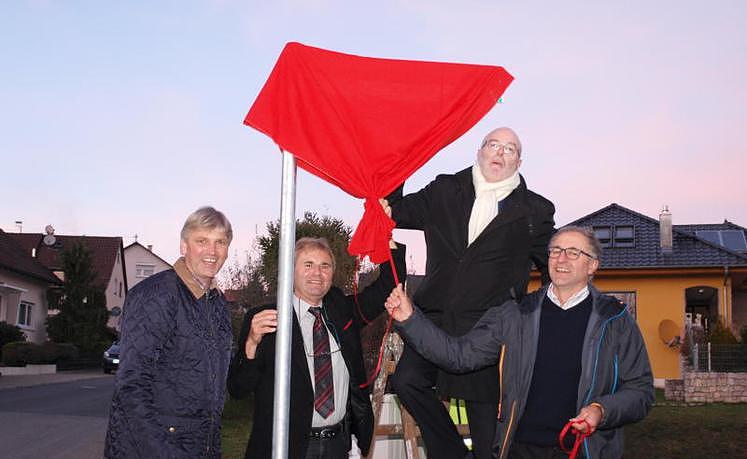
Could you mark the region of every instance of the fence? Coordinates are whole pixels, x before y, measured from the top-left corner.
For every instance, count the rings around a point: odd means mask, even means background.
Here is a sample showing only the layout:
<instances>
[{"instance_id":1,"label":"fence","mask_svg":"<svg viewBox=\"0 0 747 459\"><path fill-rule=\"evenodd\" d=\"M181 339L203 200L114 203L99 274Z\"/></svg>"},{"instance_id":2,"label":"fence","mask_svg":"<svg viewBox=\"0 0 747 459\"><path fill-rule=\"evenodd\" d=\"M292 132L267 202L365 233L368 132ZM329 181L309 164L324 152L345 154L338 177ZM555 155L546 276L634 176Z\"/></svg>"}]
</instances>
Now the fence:
<instances>
[{"instance_id":1,"label":"fence","mask_svg":"<svg viewBox=\"0 0 747 459\"><path fill-rule=\"evenodd\" d=\"M747 372L747 343L735 344L719 344L707 342L702 344L696 343L692 346L691 358L690 362L694 371L711 372Z\"/></svg>"}]
</instances>

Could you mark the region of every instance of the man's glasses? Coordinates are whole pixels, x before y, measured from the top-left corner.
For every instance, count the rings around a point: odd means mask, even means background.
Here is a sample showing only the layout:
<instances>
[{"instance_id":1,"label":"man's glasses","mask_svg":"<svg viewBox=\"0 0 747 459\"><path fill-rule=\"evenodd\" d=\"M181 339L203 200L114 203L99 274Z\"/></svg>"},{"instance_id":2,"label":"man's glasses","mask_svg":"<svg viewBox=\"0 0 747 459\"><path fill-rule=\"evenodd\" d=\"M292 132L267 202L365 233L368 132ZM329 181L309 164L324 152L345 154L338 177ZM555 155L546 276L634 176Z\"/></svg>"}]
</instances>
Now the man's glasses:
<instances>
[{"instance_id":1,"label":"man's glasses","mask_svg":"<svg viewBox=\"0 0 747 459\"><path fill-rule=\"evenodd\" d=\"M305 352L308 357L316 357L330 355L330 356L342 351L342 350L341 346L334 349L330 349L329 351L319 352L314 352L314 350L311 350L307 348L306 343L304 343L304 348Z\"/></svg>"},{"instance_id":2,"label":"man's glasses","mask_svg":"<svg viewBox=\"0 0 747 459\"><path fill-rule=\"evenodd\" d=\"M325 314L323 321L329 333L330 350L322 352L317 351L313 349L313 344L310 346L308 345L312 343L307 343L305 339L302 339L302 343L304 348L305 354L309 357L315 357L329 355L330 356L342 351L342 341L341 341L336 328L332 323L328 321ZM297 317L299 317L298 309L300 308L300 301L293 302L293 304Z\"/></svg>"},{"instance_id":3,"label":"man's glasses","mask_svg":"<svg viewBox=\"0 0 747 459\"><path fill-rule=\"evenodd\" d=\"M595 259L598 258L578 248L573 247L563 248L557 246L553 246L548 248L548 256L551 258L558 258L563 253L565 253L568 259L575 260L579 258L581 254L585 255L591 259Z\"/></svg>"},{"instance_id":4,"label":"man's glasses","mask_svg":"<svg viewBox=\"0 0 747 459\"><path fill-rule=\"evenodd\" d=\"M512 143L507 143L503 144L494 140L484 142L483 147L484 148L486 147L498 153L502 153L504 156L513 156L518 154L518 149L516 145Z\"/></svg>"}]
</instances>

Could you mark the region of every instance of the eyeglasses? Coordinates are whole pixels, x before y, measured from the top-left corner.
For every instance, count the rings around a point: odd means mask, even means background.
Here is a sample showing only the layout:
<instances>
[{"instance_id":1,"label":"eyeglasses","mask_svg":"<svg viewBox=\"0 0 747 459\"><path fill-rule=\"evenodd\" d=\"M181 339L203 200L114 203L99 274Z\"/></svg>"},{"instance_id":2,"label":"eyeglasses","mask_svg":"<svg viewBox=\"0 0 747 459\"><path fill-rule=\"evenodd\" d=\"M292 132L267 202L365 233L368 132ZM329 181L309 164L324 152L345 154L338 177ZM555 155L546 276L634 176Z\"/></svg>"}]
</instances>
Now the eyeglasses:
<instances>
[{"instance_id":1,"label":"eyeglasses","mask_svg":"<svg viewBox=\"0 0 747 459\"><path fill-rule=\"evenodd\" d=\"M329 351L322 351L324 352L316 351L316 352L312 349L308 349L306 344L304 341L304 349L305 353L308 357L312 357L327 356L327 355L331 356L339 352L342 352L342 346L339 346L334 349L330 349ZM332 343L330 340L330 344Z\"/></svg>"},{"instance_id":2,"label":"eyeglasses","mask_svg":"<svg viewBox=\"0 0 747 459\"><path fill-rule=\"evenodd\" d=\"M491 140L483 143L483 148L487 147L492 150L498 153L501 153L505 156L514 156L518 154L518 149L516 145L512 143L507 143L503 144L495 140Z\"/></svg>"},{"instance_id":3,"label":"eyeglasses","mask_svg":"<svg viewBox=\"0 0 747 459\"><path fill-rule=\"evenodd\" d=\"M323 317L323 321L330 335L330 349L327 351L321 352L317 350L313 349L313 344L309 343L308 344L306 339L302 339L305 354L309 357L316 357L329 355L330 356L342 351L342 342L333 323L330 322L326 317L326 313L322 312ZM300 322L301 321L300 314L300 300L295 299L293 306L296 312L296 316ZM309 312L310 316L304 316L305 320L309 320L314 315ZM311 344L311 349L308 347Z\"/></svg>"},{"instance_id":4,"label":"eyeglasses","mask_svg":"<svg viewBox=\"0 0 747 459\"><path fill-rule=\"evenodd\" d=\"M597 257L592 255L588 253L583 250L573 247L563 248L557 246L553 246L548 248L548 256L551 258L556 258L560 257L561 253L565 253L568 259L575 260L579 258L581 254L585 255L591 259L597 259Z\"/></svg>"}]
</instances>

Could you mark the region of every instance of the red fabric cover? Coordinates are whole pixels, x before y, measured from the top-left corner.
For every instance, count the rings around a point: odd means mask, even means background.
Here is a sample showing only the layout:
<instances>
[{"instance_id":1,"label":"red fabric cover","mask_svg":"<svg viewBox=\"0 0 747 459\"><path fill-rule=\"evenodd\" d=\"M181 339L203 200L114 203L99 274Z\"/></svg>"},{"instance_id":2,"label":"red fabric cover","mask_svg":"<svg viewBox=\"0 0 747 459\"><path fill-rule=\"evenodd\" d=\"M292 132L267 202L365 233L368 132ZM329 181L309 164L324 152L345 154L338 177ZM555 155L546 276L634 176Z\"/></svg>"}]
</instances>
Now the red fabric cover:
<instances>
[{"instance_id":1,"label":"red fabric cover","mask_svg":"<svg viewBox=\"0 0 747 459\"><path fill-rule=\"evenodd\" d=\"M390 193L437 152L467 131L494 106L513 79L502 67L371 58L338 53L291 42L286 45L266 83L245 118L244 123L270 136L282 149L295 155L299 166L339 187L353 196L366 199L364 214L351 240L349 251L352 255L369 256L375 264L389 259L388 241L395 224L381 209L377 199Z\"/></svg>"}]
</instances>

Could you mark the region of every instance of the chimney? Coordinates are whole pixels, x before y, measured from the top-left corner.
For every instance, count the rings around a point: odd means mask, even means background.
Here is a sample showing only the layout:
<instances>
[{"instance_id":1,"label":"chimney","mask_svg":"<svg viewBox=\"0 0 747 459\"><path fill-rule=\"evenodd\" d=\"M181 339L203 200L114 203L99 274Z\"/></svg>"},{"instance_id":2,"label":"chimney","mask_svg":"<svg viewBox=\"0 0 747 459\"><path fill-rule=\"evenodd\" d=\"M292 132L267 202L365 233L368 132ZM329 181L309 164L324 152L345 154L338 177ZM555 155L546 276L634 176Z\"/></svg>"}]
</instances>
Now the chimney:
<instances>
[{"instance_id":1,"label":"chimney","mask_svg":"<svg viewBox=\"0 0 747 459\"><path fill-rule=\"evenodd\" d=\"M660 238L661 252L664 254L671 254L673 249L672 226L672 221L671 214L668 209L668 206L665 205L659 216L660 230Z\"/></svg>"},{"instance_id":2,"label":"chimney","mask_svg":"<svg viewBox=\"0 0 747 459\"><path fill-rule=\"evenodd\" d=\"M151 252L152 252L153 245L149 245L151 244L147 245L147 250Z\"/></svg>"}]
</instances>

